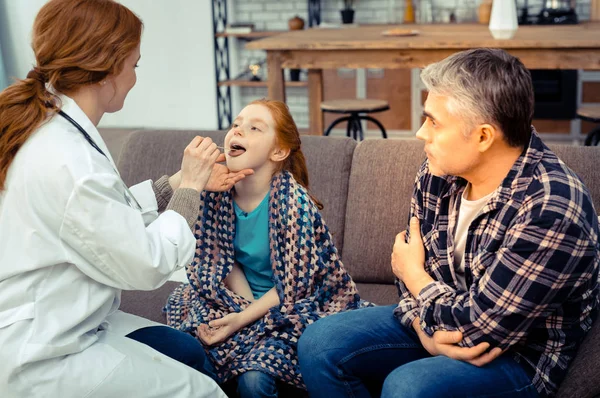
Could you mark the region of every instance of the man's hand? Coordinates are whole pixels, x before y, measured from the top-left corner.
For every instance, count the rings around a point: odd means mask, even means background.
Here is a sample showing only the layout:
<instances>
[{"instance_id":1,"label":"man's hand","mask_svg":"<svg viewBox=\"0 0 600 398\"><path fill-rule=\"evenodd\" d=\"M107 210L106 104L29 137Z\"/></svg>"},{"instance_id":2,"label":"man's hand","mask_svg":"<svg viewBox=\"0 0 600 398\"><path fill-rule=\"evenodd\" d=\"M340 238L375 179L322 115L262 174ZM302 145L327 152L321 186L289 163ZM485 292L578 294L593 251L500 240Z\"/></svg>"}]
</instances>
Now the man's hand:
<instances>
[{"instance_id":1,"label":"man's hand","mask_svg":"<svg viewBox=\"0 0 600 398\"><path fill-rule=\"evenodd\" d=\"M414 297L417 297L422 288L434 280L426 273L424 268L425 262L425 250L421 236L419 222L416 217L412 217L410 221L410 241L406 244L406 231L403 231L396 236L391 257L391 264L393 273L405 284Z\"/></svg>"},{"instance_id":2,"label":"man's hand","mask_svg":"<svg viewBox=\"0 0 600 398\"><path fill-rule=\"evenodd\" d=\"M239 330L241 327L239 320L239 313L230 313L223 317L212 321L208 324L201 324L197 329L198 335L203 342L208 345L216 345L222 343L230 336Z\"/></svg>"},{"instance_id":3,"label":"man's hand","mask_svg":"<svg viewBox=\"0 0 600 398\"><path fill-rule=\"evenodd\" d=\"M392 268L395 275L402 281L411 274L420 271L424 272L425 252L419 226L419 222L416 217L412 217L410 221L410 241L406 244L406 231L403 231L396 236L392 254Z\"/></svg>"},{"instance_id":4,"label":"man's hand","mask_svg":"<svg viewBox=\"0 0 600 398\"><path fill-rule=\"evenodd\" d=\"M419 317L413 321L413 327L419 337L421 343L426 350L433 356L443 355L450 358L470 363L470 364L480 367L490 363L502 354L502 350L498 347L486 352L489 347L489 343L485 342L481 343L474 347L461 347L457 345L462 339L462 333L459 331L436 331L433 337L429 337L421 328L419 324Z\"/></svg>"},{"instance_id":5,"label":"man's hand","mask_svg":"<svg viewBox=\"0 0 600 398\"><path fill-rule=\"evenodd\" d=\"M217 159L217 163L213 167L210 177L205 187L205 190L215 192L225 191L231 189L237 182L254 173L253 169L246 169L236 172L231 172L225 164L218 164L225 161L225 155L221 154Z\"/></svg>"}]
</instances>

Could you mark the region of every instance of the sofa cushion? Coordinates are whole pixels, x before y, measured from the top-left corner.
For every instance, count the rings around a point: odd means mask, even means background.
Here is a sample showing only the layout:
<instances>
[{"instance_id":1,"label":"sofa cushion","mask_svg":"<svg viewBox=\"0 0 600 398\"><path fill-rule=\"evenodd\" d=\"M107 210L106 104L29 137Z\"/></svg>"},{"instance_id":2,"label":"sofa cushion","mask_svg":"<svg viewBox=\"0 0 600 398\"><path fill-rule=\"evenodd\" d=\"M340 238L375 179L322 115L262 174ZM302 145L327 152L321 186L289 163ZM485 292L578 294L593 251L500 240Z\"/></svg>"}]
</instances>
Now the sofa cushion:
<instances>
[{"instance_id":1,"label":"sofa cushion","mask_svg":"<svg viewBox=\"0 0 600 398\"><path fill-rule=\"evenodd\" d=\"M355 140L343 137L302 136L302 145L306 160L309 177L310 191L324 206L321 213L332 234L335 244L343 258L344 234L346 208L353 154L357 145Z\"/></svg>"},{"instance_id":2,"label":"sofa cushion","mask_svg":"<svg viewBox=\"0 0 600 398\"><path fill-rule=\"evenodd\" d=\"M366 300L377 305L389 305L393 304L397 305L399 300L398 295L398 291L395 285L374 283L356 283L361 299Z\"/></svg>"},{"instance_id":3,"label":"sofa cushion","mask_svg":"<svg viewBox=\"0 0 600 398\"><path fill-rule=\"evenodd\" d=\"M575 358L570 366L566 377L560 387L556 398L591 398L600 396L600 383L599 379L600 371L600 321L597 320L581 345Z\"/></svg>"},{"instance_id":4,"label":"sofa cushion","mask_svg":"<svg viewBox=\"0 0 600 398\"><path fill-rule=\"evenodd\" d=\"M422 141L412 140L367 140L360 143L355 150L350 181L346 217L346 225L343 262L356 282L393 284L394 276L391 270L390 259L395 236L404 229L407 225L415 177L421 164L425 159Z\"/></svg>"},{"instance_id":5,"label":"sofa cushion","mask_svg":"<svg viewBox=\"0 0 600 398\"><path fill-rule=\"evenodd\" d=\"M181 282L168 281L164 285L157 289L150 291L122 291L120 310L130 313L161 323L166 323L166 319L162 309L166 303L168 296ZM397 304L398 300L397 288L393 285L357 283L357 287L362 298L378 305L382 305Z\"/></svg>"},{"instance_id":6,"label":"sofa cushion","mask_svg":"<svg viewBox=\"0 0 600 398\"><path fill-rule=\"evenodd\" d=\"M157 289L150 291L122 291L121 298L121 305L119 309L124 312L134 314L159 323L166 324L166 318L162 310L166 303L169 295L181 282L167 281L164 285Z\"/></svg>"},{"instance_id":7,"label":"sofa cushion","mask_svg":"<svg viewBox=\"0 0 600 398\"><path fill-rule=\"evenodd\" d=\"M600 147L590 147L553 144L548 146L561 160L577 174L586 185L591 195L597 213L600 211L600 176L597 169L600 152Z\"/></svg>"},{"instance_id":8,"label":"sofa cushion","mask_svg":"<svg viewBox=\"0 0 600 398\"><path fill-rule=\"evenodd\" d=\"M569 369L567 376L561 386L557 397L561 398L572 397L588 398L600 395L600 382L597 381L600 374L600 322L596 321L593 327L582 344L576 357ZM597 161L600 157L600 148L562 145L553 144L549 146L570 168L578 174L589 190L597 212L600 210L600 175L597 170Z\"/></svg>"},{"instance_id":9,"label":"sofa cushion","mask_svg":"<svg viewBox=\"0 0 600 398\"><path fill-rule=\"evenodd\" d=\"M354 155L346 215L346 221L344 262L355 279L360 282L375 283L392 283L393 277L389 262L395 235L407 226L410 201L418 168L425 158L422 143L415 140L367 140L358 145ZM596 147L582 147L554 144L549 147L570 167L579 175L590 191L596 209L600 209L600 177L596 171L595 165L600 149Z\"/></svg>"},{"instance_id":10,"label":"sofa cushion","mask_svg":"<svg viewBox=\"0 0 600 398\"><path fill-rule=\"evenodd\" d=\"M302 146L305 154L309 176L310 190L316 198L324 204L322 215L331 231L336 245L341 254L343 247L345 213L349 178L353 154L357 143L353 140L348 138L341 138L314 136L302 136ZM134 132L123 146L118 166L123 179L129 186L148 179L156 179L165 174L172 174L180 169L184 149L196 135L211 137L218 145L222 145L224 140L225 132L219 131L168 131L151 130Z\"/></svg>"}]
</instances>

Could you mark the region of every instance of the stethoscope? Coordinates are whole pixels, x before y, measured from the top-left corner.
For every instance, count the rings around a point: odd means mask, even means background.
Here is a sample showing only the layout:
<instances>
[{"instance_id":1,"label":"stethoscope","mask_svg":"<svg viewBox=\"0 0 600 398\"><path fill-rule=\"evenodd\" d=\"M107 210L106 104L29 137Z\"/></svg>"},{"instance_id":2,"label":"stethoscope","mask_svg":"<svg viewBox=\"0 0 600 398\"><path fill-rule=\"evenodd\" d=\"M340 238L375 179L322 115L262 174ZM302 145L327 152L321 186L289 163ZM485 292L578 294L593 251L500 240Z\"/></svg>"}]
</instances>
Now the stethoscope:
<instances>
[{"instance_id":1,"label":"stethoscope","mask_svg":"<svg viewBox=\"0 0 600 398\"><path fill-rule=\"evenodd\" d=\"M73 119L67 114L60 109L57 113L73 125L84 137L94 149L95 149L107 159L117 174L119 174L112 164L112 163L108 157L94 141L85 130L82 126L81 126ZM125 183L123 183L125 190L124 196L125 200L129 206L141 211L142 207L131 192Z\"/></svg>"}]
</instances>

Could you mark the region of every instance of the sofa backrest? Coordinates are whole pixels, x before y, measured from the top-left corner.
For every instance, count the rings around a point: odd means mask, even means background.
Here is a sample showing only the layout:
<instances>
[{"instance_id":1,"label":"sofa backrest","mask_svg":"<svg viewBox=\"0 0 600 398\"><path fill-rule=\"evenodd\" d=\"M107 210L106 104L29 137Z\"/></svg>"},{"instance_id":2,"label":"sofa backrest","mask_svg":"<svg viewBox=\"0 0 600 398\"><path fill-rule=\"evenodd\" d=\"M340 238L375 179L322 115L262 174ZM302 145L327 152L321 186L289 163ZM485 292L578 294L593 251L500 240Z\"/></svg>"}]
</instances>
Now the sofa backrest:
<instances>
[{"instance_id":1,"label":"sofa backrest","mask_svg":"<svg viewBox=\"0 0 600 398\"><path fill-rule=\"evenodd\" d=\"M390 265L390 258L395 236L407 226L411 198L416 174L425 157L423 150L423 145L419 140L367 140L360 143L355 150L351 174L346 216L346 227L343 262L355 281L361 283L374 283L393 284L394 278Z\"/></svg>"},{"instance_id":2,"label":"sofa backrest","mask_svg":"<svg viewBox=\"0 0 600 398\"><path fill-rule=\"evenodd\" d=\"M407 227L410 204L416 174L425 157L422 143L416 140L367 140L360 143L355 150L350 181L346 218L346 225L343 261L356 282L363 283L374 283L393 284L394 278L390 265L390 257L395 237L400 232ZM600 148L562 145L549 145L561 159L578 174L587 186L592 196L596 209L600 211L600 174L596 170L596 163L600 156Z\"/></svg>"},{"instance_id":3,"label":"sofa backrest","mask_svg":"<svg viewBox=\"0 0 600 398\"><path fill-rule=\"evenodd\" d=\"M345 243L345 216L347 209L347 200L353 155L357 144L355 140L343 137L302 136L302 146L306 159L309 176L310 191L324 206L321 213L331 233L339 253L343 255Z\"/></svg>"},{"instance_id":4,"label":"sofa backrest","mask_svg":"<svg viewBox=\"0 0 600 398\"><path fill-rule=\"evenodd\" d=\"M357 145L353 139L315 136L302 136L302 143L309 171L311 191L325 206L322 213L332 233L336 245L342 254L344 263L357 282L393 284L394 278L389 265L390 256L395 236L406 227L415 175L424 158L423 143L415 140L366 140ZM131 185L147 179L155 179L165 174L172 174L180 168L183 151L192 138L198 135L211 137L218 145L222 145L225 133L221 131L171 131L147 130L132 133L123 146L118 166L122 177L127 184ZM550 145L551 149L583 179L591 193L596 209L600 211L600 174L596 170L596 161L599 157L600 148L562 145Z\"/></svg>"},{"instance_id":5,"label":"sofa backrest","mask_svg":"<svg viewBox=\"0 0 600 398\"><path fill-rule=\"evenodd\" d=\"M594 147L578 146L555 144L550 144L549 147L567 166L577 173L588 189L590 193L597 213L600 214L600 174L597 169L600 156L600 147Z\"/></svg>"},{"instance_id":6,"label":"sofa backrest","mask_svg":"<svg viewBox=\"0 0 600 398\"><path fill-rule=\"evenodd\" d=\"M216 131L175 131L153 130L143 130L132 133L124 144L120 154L118 168L125 183L130 186L148 179L154 180L166 174L171 175L180 169L184 149L196 135L211 137L218 145L222 145L224 133Z\"/></svg>"},{"instance_id":7,"label":"sofa backrest","mask_svg":"<svg viewBox=\"0 0 600 398\"><path fill-rule=\"evenodd\" d=\"M339 251L343 250L345 216L346 212L346 200L348 192L348 183L354 150L357 144L353 139L313 136L302 136L302 147L306 158L309 175L310 192L325 205L322 214L332 234ZM223 144L225 132L221 131L170 131L149 130L133 132L123 146L118 166L123 179L129 186L148 179L156 179L165 174L174 174L180 167L184 149L196 135L211 137L219 145Z\"/></svg>"}]
</instances>

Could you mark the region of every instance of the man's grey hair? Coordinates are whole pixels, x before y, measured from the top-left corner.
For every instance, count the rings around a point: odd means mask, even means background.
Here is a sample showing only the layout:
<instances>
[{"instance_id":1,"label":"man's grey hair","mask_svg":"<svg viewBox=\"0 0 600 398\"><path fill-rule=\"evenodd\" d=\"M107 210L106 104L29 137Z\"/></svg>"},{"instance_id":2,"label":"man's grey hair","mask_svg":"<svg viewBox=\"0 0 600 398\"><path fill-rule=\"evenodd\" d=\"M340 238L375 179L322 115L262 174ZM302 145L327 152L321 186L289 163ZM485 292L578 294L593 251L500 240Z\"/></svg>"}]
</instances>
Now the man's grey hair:
<instances>
[{"instance_id":1,"label":"man's grey hair","mask_svg":"<svg viewBox=\"0 0 600 398\"><path fill-rule=\"evenodd\" d=\"M421 73L421 78L430 94L448 96L449 111L454 115L465 119L465 124L470 130L477 124L488 123L500 129L511 146L524 146L528 144L531 133L531 124L533 113L533 90L530 73L517 58L500 49L481 48L456 53L439 62L427 66Z\"/></svg>"}]
</instances>

